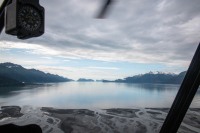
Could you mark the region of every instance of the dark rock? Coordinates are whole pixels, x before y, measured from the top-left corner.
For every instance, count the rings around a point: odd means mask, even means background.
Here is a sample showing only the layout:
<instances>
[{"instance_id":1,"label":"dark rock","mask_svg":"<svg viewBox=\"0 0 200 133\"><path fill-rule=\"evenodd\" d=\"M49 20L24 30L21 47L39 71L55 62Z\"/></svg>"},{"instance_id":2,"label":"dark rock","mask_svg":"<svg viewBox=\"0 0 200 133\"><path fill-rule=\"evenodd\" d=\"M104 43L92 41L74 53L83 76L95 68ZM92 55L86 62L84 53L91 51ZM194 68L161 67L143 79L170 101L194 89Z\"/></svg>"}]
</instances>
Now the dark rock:
<instances>
[{"instance_id":1,"label":"dark rock","mask_svg":"<svg viewBox=\"0 0 200 133\"><path fill-rule=\"evenodd\" d=\"M24 115L20 112L21 110L21 108L17 106L3 106L1 107L2 111L1 109L0 119L2 119L8 117L20 117Z\"/></svg>"}]
</instances>

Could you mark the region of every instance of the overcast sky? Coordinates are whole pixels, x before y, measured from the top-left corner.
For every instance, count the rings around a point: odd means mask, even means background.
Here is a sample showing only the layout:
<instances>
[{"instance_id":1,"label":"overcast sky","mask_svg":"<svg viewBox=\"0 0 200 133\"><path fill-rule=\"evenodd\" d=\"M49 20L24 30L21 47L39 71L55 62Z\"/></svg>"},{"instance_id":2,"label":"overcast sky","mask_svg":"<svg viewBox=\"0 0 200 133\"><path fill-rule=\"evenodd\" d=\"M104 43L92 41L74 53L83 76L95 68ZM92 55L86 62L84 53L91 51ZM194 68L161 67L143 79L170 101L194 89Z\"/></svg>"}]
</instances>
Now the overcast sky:
<instances>
[{"instance_id":1,"label":"overcast sky","mask_svg":"<svg viewBox=\"0 0 200 133\"><path fill-rule=\"evenodd\" d=\"M19 40L14 36L7 35L3 32L0 38L0 62L11 62L22 65L27 68L35 68L43 71L61 75L73 79L83 78L104 79L115 79L151 71L157 71L178 73L187 69L200 40L200 0L116 0L107 15L107 19L94 19L102 4L102 0L40 0L40 4L45 7L46 17L45 33L42 37L25 40Z\"/></svg>"}]
</instances>

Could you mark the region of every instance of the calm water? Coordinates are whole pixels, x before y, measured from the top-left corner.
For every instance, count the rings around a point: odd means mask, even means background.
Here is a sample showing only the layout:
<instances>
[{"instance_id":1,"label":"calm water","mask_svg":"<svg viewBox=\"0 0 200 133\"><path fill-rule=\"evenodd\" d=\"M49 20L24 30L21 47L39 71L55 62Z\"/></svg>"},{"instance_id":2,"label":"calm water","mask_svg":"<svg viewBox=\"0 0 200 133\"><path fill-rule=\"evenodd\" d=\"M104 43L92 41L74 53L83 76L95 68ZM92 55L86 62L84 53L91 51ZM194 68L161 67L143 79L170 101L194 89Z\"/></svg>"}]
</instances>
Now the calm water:
<instances>
[{"instance_id":1,"label":"calm water","mask_svg":"<svg viewBox=\"0 0 200 133\"><path fill-rule=\"evenodd\" d=\"M90 83L66 82L68 83L62 83L48 84L37 86L30 86L14 88L12 87L4 88L0 87L0 106L7 105L18 105L22 106L25 105L29 105L39 107L43 107L70 108L119 108L150 107L170 107L174 99L179 88L179 85L172 85L166 84L168 85L158 84L136 84L114 83L102 83L98 82ZM192 105L194 107L200 107L200 92L198 92L195 97L194 101ZM12 91L17 89L19 91Z\"/></svg>"}]
</instances>

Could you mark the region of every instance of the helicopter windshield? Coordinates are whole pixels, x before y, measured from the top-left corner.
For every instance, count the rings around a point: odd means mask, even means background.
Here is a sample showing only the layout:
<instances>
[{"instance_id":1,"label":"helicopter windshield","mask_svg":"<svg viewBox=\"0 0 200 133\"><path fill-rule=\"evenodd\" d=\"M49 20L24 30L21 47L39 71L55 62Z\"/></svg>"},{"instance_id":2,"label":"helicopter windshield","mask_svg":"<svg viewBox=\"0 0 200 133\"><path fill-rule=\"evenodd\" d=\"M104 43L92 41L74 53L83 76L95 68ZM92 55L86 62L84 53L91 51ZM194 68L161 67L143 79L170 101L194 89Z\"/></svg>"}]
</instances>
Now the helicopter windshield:
<instances>
[{"instance_id":1,"label":"helicopter windshield","mask_svg":"<svg viewBox=\"0 0 200 133\"><path fill-rule=\"evenodd\" d=\"M45 33L41 36L23 40L18 39L16 36L9 35L2 31L0 38L0 107L7 106L12 107L16 112L16 108L10 105L15 105L21 109L22 116L17 120L10 119L12 115L7 119L6 115L0 112L3 117L0 116L0 125L6 124L12 122L22 124L34 123L44 127L48 124L48 128L41 129L46 132L52 128L52 132L67 132L67 130L81 132L132 132L147 132L158 133L165 119L183 80L199 42L200 16L200 0L176 0L172 1L162 0L127 0L123 1L117 0L113 0L108 6L104 15L99 15L106 2L100 0L61 0L57 1L53 0L40 0L40 4L45 8ZM198 91L191 107L192 111L180 128L179 132L196 132L200 130L198 121L200 112L200 92ZM25 120L23 116L28 116L33 121ZM27 24L26 27L31 28ZM42 117L34 117L38 115Z\"/></svg>"}]
</instances>

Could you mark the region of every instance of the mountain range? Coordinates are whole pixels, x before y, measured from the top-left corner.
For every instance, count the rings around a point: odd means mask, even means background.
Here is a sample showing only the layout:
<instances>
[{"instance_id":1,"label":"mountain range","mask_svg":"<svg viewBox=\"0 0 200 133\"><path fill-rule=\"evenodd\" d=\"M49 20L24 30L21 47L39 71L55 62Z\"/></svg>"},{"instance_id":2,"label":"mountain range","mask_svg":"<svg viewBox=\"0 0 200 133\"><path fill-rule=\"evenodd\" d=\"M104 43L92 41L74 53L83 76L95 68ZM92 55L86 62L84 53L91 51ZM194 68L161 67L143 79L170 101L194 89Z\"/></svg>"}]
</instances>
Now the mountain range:
<instances>
[{"instance_id":1,"label":"mountain range","mask_svg":"<svg viewBox=\"0 0 200 133\"><path fill-rule=\"evenodd\" d=\"M0 86L4 86L21 85L28 83L42 83L63 82L74 81L71 79L62 77L62 76L52 74L43 72L35 69L27 69L19 65L11 63L7 62L9 63L0 63ZM111 81L107 80L101 80L97 82L108 82L127 83L150 83L169 84L181 84L182 81L186 73L186 71L185 71L178 74L166 73L159 72L155 73L151 72L145 74L141 74L129 77L127 77L123 79L119 79ZM87 79L81 78L80 79L76 81L81 82L92 82L95 80L91 79Z\"/></svg>"},{"instance_id":2,"label":"mountain range","mask_svg":"<svg viewBox=\"0 0 200 133\"><path fill-rule=\"evenodd\" d=\"M45 73L41 71L34 69L27 69L19 65L11 63L7 62L9 63L0 63L0 86L11 85L20 85L26 83L42 83L59 82L63 82L72 81L71 79L65 78L58 75L51 74L49 73Z\"/></svg>"},{"instance_id":3,"label":"mountain range","mask_svg":"<svg viewBox=\"0 0 200 133\"><path fill-rule=\"evenodd\" d=\"M89 79L81 78L76 81L78 82L94 82L94 80L93 79Z\"/></svg>"},{"instance_id":4,"label":"mountain range","mask_svg":"<svg viewBox=\"0 0 200 133\"><path fill-rule=\"evenodd\" d=\"M144 74L136 75L131 77L127 77L123 79L118 79L110 82L127 83L151 83L168 84L181 84L181 83L183 80L186 74L186 71L185 71L183 72L182 72L178 74L165 73L159 72L155 73L151 72ZM105 80L102 82L108 82L110 81Z\"/></svg>"}]
</instances>

